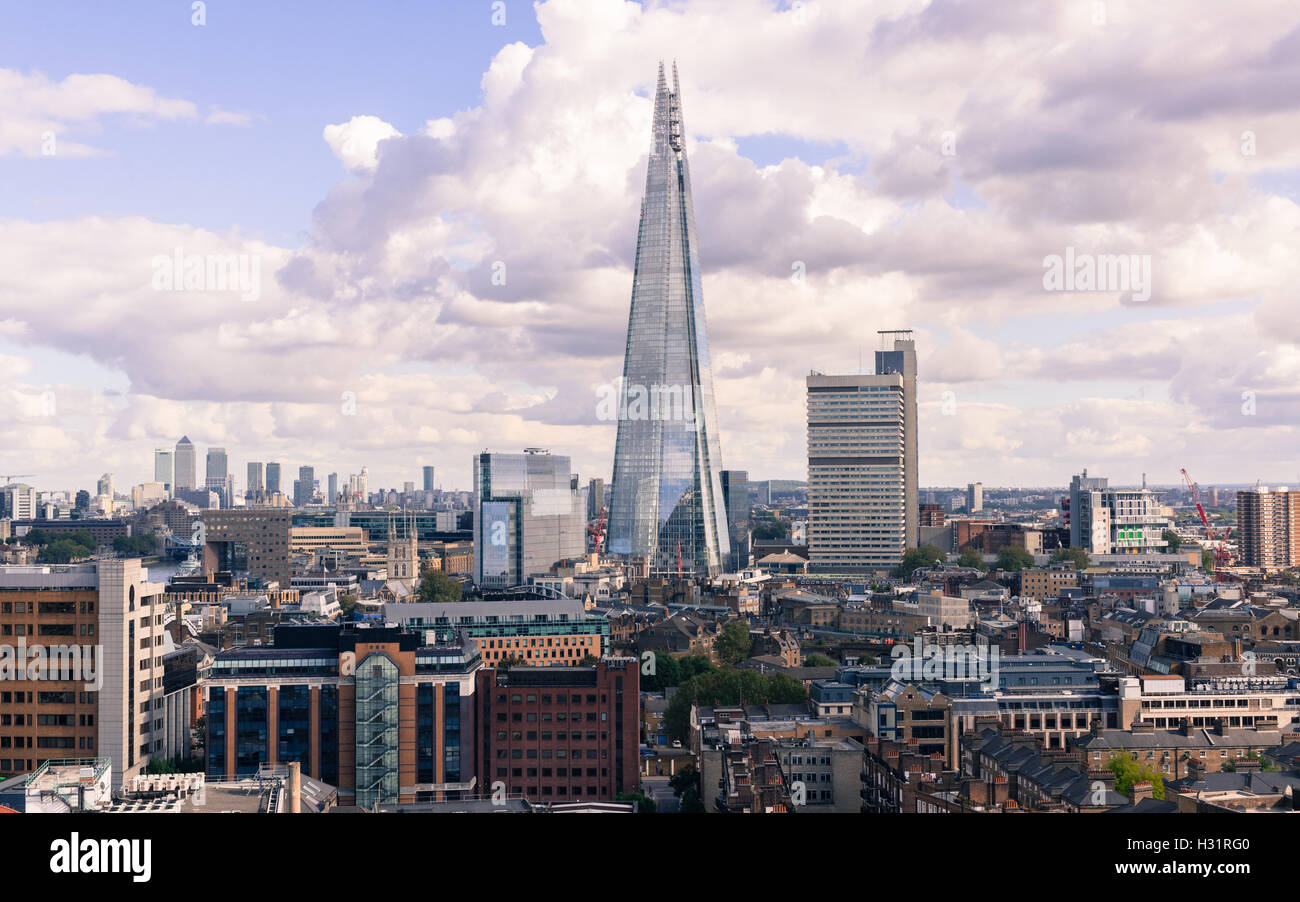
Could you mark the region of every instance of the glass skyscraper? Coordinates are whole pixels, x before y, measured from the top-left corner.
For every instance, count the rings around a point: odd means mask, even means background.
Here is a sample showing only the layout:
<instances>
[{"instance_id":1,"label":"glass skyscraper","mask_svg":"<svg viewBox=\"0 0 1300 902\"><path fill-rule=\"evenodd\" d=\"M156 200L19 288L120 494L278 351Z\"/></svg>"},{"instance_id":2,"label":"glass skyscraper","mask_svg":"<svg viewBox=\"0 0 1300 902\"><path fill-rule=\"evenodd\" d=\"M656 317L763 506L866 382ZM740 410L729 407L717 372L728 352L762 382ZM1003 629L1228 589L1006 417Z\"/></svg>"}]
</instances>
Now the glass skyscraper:
<instances>
[{"instance_id":1,"label":"glass skyscraper","mask_svg":"<svg viewBox=\"0 0 1300 902\"><path fill-rule=\"evenodd\" d=\"M715 575L724 567L730 548L720 477L721 464L693 206L676 67L670 91L661 62L654 106L652 138L640 223L623 376L619 391L618 426L610 507L607 549L614 554L648 558L651 574Z\"/></svg>"}]
</instances>

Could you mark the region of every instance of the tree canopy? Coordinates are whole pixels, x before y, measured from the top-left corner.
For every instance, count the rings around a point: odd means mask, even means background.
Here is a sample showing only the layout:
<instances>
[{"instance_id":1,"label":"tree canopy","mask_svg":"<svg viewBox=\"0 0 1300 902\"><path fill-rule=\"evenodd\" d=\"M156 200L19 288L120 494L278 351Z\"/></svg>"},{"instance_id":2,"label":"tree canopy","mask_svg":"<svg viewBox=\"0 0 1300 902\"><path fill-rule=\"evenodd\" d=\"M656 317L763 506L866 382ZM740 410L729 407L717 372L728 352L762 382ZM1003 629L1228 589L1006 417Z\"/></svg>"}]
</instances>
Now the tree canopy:
<instances>
[{"instance_id":1,"label":"tree canopy","mask_svg":"<svg viewBox=\"0 0 1300 902\"><path fill-rule=\"evenodd\" d=\"M916 570L930 567L945 559L945 555L943 551L933 544L926 544L916 548L907 549L904 553L902 560L891 572L891 576L909 581Z\"/></svg>"},{"instance_id":2,"label":"tree canopy","mask_svg":"<svg viewBox=\"0 0 1300 902\"><path fill-rule=\"evenodd\" d=\"M802 683L784 674L778 673L765 675L753 670L716 670L695 676L683 682L669 703L665 712L665 725L670 737L684 742L689 736L690 711L692 703L704 705L775 704L798 704L807 700L807 692Z\"/></svg>"},{"instance_id":3,"label":"tree canopy","mask_svg":"<svg viewBox=\"0 0 1300 902\"><path fill-rule=\"evenodd\" d=\"M461 600L462 592L461 584L440 570L431 568L423 571L421 577L418 592L419 601L444 603L457 601Z\"/></svg>"}]
</instances>

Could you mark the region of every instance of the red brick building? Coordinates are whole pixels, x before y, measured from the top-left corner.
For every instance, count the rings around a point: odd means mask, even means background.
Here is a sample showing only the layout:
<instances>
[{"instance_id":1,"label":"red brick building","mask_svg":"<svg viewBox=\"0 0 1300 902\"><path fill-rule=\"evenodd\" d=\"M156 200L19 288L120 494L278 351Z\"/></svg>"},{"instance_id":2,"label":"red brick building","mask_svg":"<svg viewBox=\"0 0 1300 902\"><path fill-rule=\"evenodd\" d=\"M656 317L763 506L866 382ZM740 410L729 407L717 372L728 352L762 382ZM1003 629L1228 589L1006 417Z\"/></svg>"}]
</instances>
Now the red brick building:
<instances>
[{"instance_id":1,"label":"red brick building","mask_svg":"<svg viewBox=\"0 0 1300 902\"><path fill-rule=\"evenodd\" d=\"M522 795L539 802L611 801L619 794L639 790L639 668L635 658L605 658L593 667L539 666L480 670L477 679L480 733L478 763L480 793L489 794L503 786L508 795Z\"/></svg>"}]
</instances>

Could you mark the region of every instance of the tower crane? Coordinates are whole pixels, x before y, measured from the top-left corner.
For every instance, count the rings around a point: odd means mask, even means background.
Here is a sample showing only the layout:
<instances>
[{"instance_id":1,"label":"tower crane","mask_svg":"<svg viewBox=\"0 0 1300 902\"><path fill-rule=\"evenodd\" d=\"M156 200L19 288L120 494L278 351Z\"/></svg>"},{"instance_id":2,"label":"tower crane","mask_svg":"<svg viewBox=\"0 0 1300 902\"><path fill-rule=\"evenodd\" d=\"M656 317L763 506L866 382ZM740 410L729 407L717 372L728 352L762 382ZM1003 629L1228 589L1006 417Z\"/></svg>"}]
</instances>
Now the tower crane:
<instances>
[{"instance_id":1,"label":"tower crane","mask_svg":"<svg viewBox=\"0 0 1300 902\"><path fill-rule=\"evenodd\" d=\"M1202 503L1198 487L1192 480L1187 470L1184 467L1181 471L1207 535L1207 541L1211 542L1214 559L1214 573L1216 581L1221 582L1226 579L1226 568L1230 557L1223 543L1227 539L1220 540L1211 525Z\"/></svg>"}]
</instances>

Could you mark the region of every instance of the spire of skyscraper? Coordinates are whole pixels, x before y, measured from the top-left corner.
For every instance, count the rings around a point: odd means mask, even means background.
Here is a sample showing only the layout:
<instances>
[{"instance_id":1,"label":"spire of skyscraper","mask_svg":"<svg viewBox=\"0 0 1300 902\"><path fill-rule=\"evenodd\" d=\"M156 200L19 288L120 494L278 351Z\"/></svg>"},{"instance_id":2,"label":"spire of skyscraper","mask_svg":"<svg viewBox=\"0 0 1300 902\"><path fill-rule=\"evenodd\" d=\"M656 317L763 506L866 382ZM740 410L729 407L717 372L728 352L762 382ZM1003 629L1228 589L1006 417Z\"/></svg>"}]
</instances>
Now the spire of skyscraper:
<instances>
[{"instance_id":1,"label":"spire of skyscraper","mask_svg":"<svg viewBox=\"0 0 1300 902\"><path fill-rule=\"evenodd\" d=\"M649 558L651 573L709 575L719 572L730 549L720 477L721 463L694 216L676 65L669 90L662 61L659 65L645 193L642 204L620 403L610 511L608 548L610 553Z\"/></svg>"}]
</instances>

